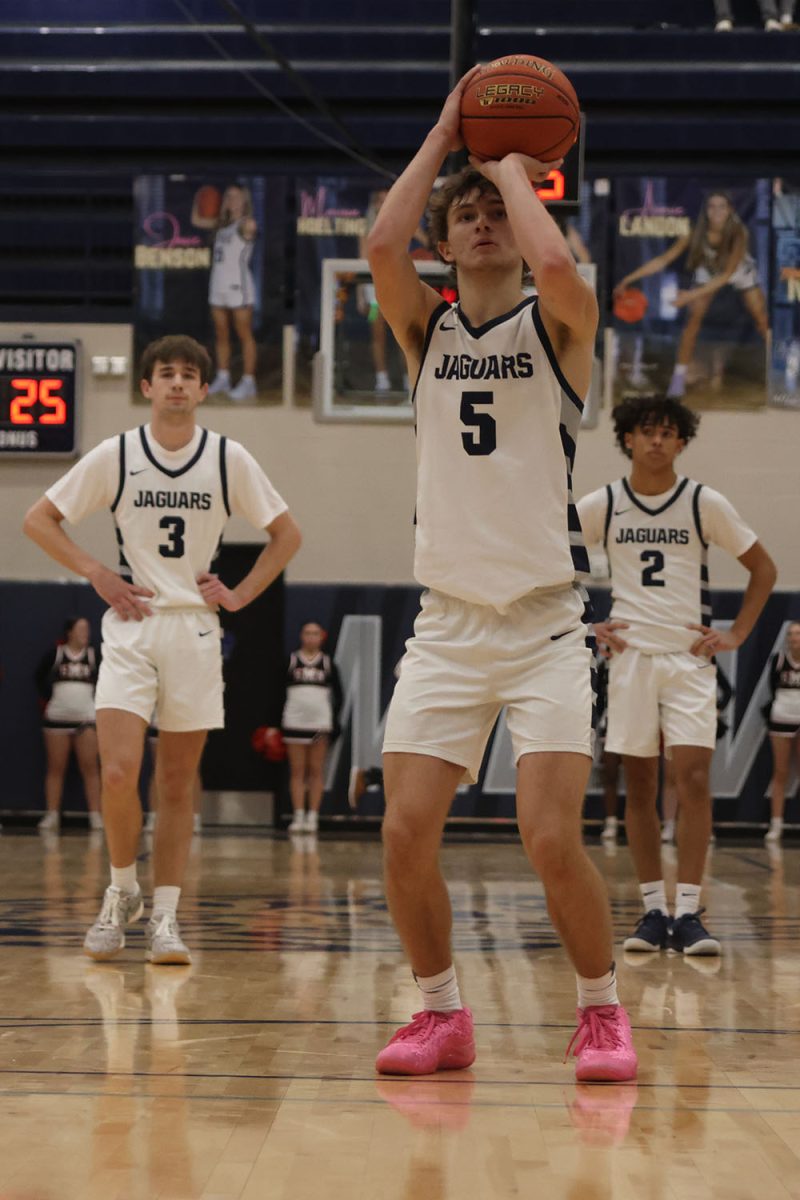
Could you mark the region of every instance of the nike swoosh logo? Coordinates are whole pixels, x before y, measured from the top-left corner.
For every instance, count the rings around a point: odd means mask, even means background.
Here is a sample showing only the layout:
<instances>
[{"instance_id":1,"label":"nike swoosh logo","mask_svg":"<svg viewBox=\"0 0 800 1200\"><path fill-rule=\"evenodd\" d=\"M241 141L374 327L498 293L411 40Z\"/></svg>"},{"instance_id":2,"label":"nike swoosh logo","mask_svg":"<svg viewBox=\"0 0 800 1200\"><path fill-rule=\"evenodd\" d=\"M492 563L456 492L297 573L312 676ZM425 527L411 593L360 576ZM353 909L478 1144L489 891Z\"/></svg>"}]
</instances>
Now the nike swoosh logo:
<instances>
[{"instance_id":1,"label":"nike swoosh logo","mask_svg":"<svg viewBox=\"0 0 800 1200\"><path fill-rule=\"evenodd\" d=\"M614 515L622 515L632 510L631 505L629 507L623 510L615 510Z\"/></svg>"},{"instance_id":2,"label":"nike swoosh logo","mask_svg":"<svg viewBox=\"0 0 800 1200\"><path fill-rule=\"evenodd\" d=\"M198 636L200 637L204 637L214 632L213 630L209 630L205 631L199 632Z\"/></svg>"},{"instance_id":3,"label":"nike swoosh logo","mask_svg":"<svg viewBox=\"0 0 800 1200\"><path fill-rule=\"evenodd\" d=\"M442 322L439 327L440 331L448 332L455 331L456 327L455 325L448 326Z\"/></svg>"},{"instance_id":4,"label":"nike swoosh logo","mask_svg":"<svg viewBox=\"0 0 800 1200\"><path fill-rule=\"evenodd\" d=\"M128 473L132 476L134 476L149 470L149 468L143 468L136 470L132 470Z\"/></svg>"},{"instance_id":5,"label":"nike swoosh logo","mask_svg":"<svg viewBox=\"0 0 800 1200\"><path fill-rule=\"evenodd\" d=\"M550 635L550 640L554 641L562 638L568 634L575 631L571 630L567 630L557 635Z\"/></svg>"}]
</instances>

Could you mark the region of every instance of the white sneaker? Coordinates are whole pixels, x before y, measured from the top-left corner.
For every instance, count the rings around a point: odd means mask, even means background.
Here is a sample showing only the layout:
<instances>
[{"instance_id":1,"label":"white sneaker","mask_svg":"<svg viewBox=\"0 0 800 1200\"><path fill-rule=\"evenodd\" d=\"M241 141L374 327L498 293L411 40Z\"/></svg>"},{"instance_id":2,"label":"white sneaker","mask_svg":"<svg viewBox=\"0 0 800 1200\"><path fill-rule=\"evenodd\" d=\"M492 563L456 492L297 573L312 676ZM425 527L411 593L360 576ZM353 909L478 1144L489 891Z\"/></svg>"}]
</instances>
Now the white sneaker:
<instances>
[{"instance_id":1,"label":"white sneaker","mask_svg":"<svg viewBox=\"0 0 800 1200\"><path fill-rule=\"evenodd\" d=\"M766 20L764 25L765 31L769 32L782 31L783 27L780 21L774 18L770 18Z\"/></svg>"},{"instance_id":2,"label":"white sneaker","mask_svg":"<svg viewBox=\"0 0 800 1200\"><path fill-rule=\"evenodd\" d=\"M292 821L288 827L288 831L290 834L297 833L301 833L305 831L305 815L304 810L295 810L294 812Z\"/></svg>"},{"instance_id":3,"label":"white sneaker","mask_svg":"<svg viewBox=\"0 0 800 1200\"><path fill-rule=\"evenodd\" d=\"M784 30L792 28L793 24L793 18L791 14L785 13L780 17L781 24Z\"/></svg>"},{"instance_id":4,"label":"white sneaker","mask_svg":"<svg viewBox=\"0 0 800 1200\"><path fill-rule=\"evenodd\" d=\"M102 816L100 811L89 811L89 826L90 830L98 831L104 828Z\"/></svg>"},{"instance_id":5,"label":"white sneaker","mask_svg":"<svg viewBox=\"0 0 800 1200\"><path fill-rule=\"evenodd\" d=\"M153 833L156 825L156 812L151 810L147 814L143 827L143 831L147 833Z\"/></svg>"},{"instance_id":6,"label":"white sneaker","mask_svg":"<svg viewBox=\"0 0 800 1200\"><path fill-rule=\"evenodd\" d=\"M231 401L241 403L255 398L257 394L257 390L255 381L253 377L245 375L234 388L230 389L228 393Z\"/></svg>"},{"instance_id":7,"label":"white sneaker","mask_svg":"<svg viewBox=\"0 0 800 1200\"><path fill-rule=\"evenodd\" d=\"M767 832L764 839L768 843L776 843L781 841L782 835L782 824L774 824L771 822L770 827Z\"/></svg>"},{"instance_id":8,"label":"white sneaker","mask_svg":"<svg viewBox=\"0 0 800 1200\"><path fill-rule=\"evenodd\" d=\"M44 832L49 831L54 832L58 832L60 828L60 812L57 810L48 810L38 822L38 829Z\"/></svg>"},{"instance_id":9,"label":"white sneaker","mask_svg":"<svg viewBox=\"0 0 800 1200\"><path fill-rule=\"evenodd\" d=\"M318 829L318 813L310 810L305 813L305 818L303 826L303 831L306 833L316 833Z\"/></svg>"},{"instance_id":10,"label":"white sneaker","mask_svg":"<svg viewBox=\"0 0 800 1200\"><path fill-rule=\"evenodd\" d=\"M154 913L148 923L146 934L146 959L156 965L187 965L191 963L190 952L181 939L176 916L171 913Z\"/></svg>"},{"instance_id":11,"label":"white sneaker","mask_svg":"<svg viewBox=\"0 0 800 1200\"><path fill-rule=\"evenodd\" d=\"M229 393L230 388L230 377L228 371L219 371L209 385L207 396Z\"/></svg>"},{"instance_id":12,"label":"white sneaker","mask_svg":"<svg viewBox=\"0 0 800 1200\"><path fill-rule=\"evenodd\" d=\"M685 396L686 390L686 377L682 373L681 375L673 374L667 390L667 398L674 399L681 399Z\"/></svg>"},{"instance_id":13,"label":"white sneaker","mask_svg":"<svg viewBox=\"0 0 800 1200\"><path fill-rule=\"evenodd\" d=\"M733 22L729 19L720 19L715 26L715 32L730 32L733 28Z\"/></svg>"},{"instance_id":14,"label":"white sneaker","mask_svg":"<svg viewBox=\"0 0 800 1200\"><path fill-rule=\"evenodd\" d=\"M84 942L84 952L96 961L106 961L118 953L125 945L124 927L140 918L144 908L142 894L139 886L134 893L125 892L113 885L109 885L106 889L101 910L96 920L87 932Z\"/></svg>"}]
</instances>

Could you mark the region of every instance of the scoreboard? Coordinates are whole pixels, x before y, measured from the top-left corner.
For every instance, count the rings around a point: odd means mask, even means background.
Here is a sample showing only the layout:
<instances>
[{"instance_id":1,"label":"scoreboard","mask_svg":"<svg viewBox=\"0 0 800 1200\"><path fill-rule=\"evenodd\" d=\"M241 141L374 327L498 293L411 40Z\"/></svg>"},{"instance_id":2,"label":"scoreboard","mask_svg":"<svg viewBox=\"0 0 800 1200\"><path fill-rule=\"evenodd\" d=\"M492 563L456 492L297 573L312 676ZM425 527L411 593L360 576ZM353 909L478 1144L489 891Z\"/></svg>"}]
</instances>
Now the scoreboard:
<instances>
[{"instance_id":1,"label":"scoreboard","mask_svg":"<svg viewBox=\"0 0 800 1200\"><path fill-rule=\"evenodd\" d=\"M19 341L0 341L0 458L43 457L74 457L77 453L77 414L79 399L79 343L72 341Z\"/></svg>"}]
</instances>

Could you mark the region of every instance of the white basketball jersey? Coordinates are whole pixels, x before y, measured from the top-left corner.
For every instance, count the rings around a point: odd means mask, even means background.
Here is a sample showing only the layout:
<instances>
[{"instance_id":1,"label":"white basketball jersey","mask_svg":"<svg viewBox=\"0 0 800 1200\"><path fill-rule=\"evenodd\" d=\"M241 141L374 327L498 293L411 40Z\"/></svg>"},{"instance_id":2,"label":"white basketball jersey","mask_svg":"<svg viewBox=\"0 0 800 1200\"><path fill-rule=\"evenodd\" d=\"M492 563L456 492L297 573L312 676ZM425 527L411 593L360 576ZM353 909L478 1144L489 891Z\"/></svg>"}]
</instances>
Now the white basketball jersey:
<instances>
[{"instance_id":1,"label":"white basketball jersey","mask_svg":"<svg viewBox=\"0 0 800 1200\"><path fill-rule=\"evenodd\" d=\"M583 403L563 376L539 313L537 299L526 299L510 312L475 329L457 306L441 305L431 316L415 391L418 478L417 493L415 574L421 584L472 603L492 605L501 611L531 590L570 585L577 571L588 571L588 560L572 495L572 468Z\"/></svg>"},{"instance_id":2,"label":"white basketball jersey","mask_svg":"<svg viewBox=\"0 0 800 1200\"><path fill-rule=\"evenodd\" d=\"M111 506L120 554L120 573L122 577L156 592L150 605L157 608L207 608L196 583L197 575L208 570L218 550L223 529L230 513L225 462L225 437L203 429L196 452L183 468L172 470L158 461L158 446L148 439L144 426L119 435L119 489Z\"/></svg>"},{"instance_id":3,"label":"white basketball jersey","mask_svg":"<svg viewBox=\"0 0 800 1200\"><path fill-rule=\"evenodd\" d=\"M711 615L707 562L707 543L703 537L700 519L699 502L702 485L685 477L679 479L667 500L654 509L632 491L627 479L620 479L606 487L607 505L604 542L610 566L612 585L612 618L631 625L620 634L630 645L646 653L668 653L688 650L700 634L687 629L690 624L709 623Z\"/></svg>"},{"instance_id":4,"label":"white basketball jersey","mask_svg":"<svg viewBox=\"0 0 800 1200\"><path fill-rule=\"evenodd\" d=\"M209 284L209 292L211 296L229 292L240 306L252 305L254 301L254 283L252 273L249 269L254 247L254 241L243 238L237 222L218 229L215 233L213 251L213 260Z\"/></svg>"}]
</instances>

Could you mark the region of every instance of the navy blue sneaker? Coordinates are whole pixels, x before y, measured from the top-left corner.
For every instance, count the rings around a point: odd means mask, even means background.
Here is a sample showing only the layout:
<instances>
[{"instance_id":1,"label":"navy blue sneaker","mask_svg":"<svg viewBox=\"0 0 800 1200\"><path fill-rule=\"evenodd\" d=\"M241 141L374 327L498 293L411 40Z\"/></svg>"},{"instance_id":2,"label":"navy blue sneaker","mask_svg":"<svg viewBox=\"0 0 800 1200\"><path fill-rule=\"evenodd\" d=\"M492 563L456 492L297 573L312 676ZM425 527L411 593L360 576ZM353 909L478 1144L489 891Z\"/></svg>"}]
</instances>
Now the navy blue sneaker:
<instances>
[{"instance_id":1,"label":"navy blue sneaker","mask_svg":"<svg viewBox=\"0 0 800 1200\"><path fill-rule=\"evenodd\" d=\"M653 952L666 948L669 929L669 917L658 909L651 909L640 920L633 935L625 939L623 946L625 951Z\"/></svg>"},{"instance_id":2,"label":"navy blue sneaker","mask_svg":"<svg viewBox=\"0 0 800 1200\"><path fill-rule=\"evenodd\" d=\"M669 947L686 955L703 955L712 956L720 954L720 943L710 935L701 922L700 918L705 909L701 907L696 913L686 914L674 919L671 925L669 936Z\"/></svg>"}]
</instances>

